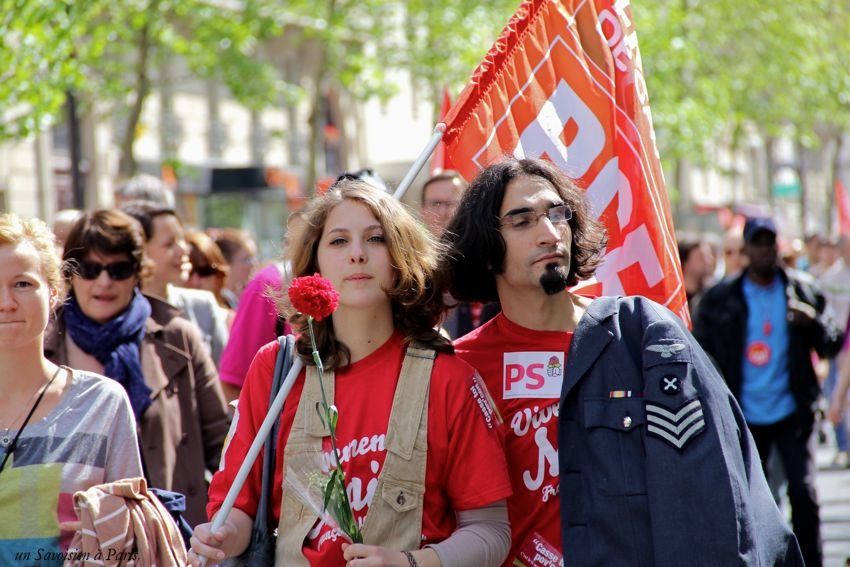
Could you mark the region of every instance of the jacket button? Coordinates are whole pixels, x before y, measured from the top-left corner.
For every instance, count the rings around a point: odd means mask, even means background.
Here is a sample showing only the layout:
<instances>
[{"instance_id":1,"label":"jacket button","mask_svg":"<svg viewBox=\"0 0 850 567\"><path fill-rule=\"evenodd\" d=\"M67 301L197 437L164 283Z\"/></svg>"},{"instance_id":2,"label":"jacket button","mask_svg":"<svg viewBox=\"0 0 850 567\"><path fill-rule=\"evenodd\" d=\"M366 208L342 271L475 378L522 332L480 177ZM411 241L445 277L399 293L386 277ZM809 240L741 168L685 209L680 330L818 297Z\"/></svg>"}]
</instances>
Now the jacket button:
<instances>
[{"instance_id":1,"label":"jacket button","mask_svg":"<svg viewBox=\"0 0 850 567\"><path fill-rule=\"evenodd\" d=\"M629 416L625 416L623 419L623 426L625 429L629 429L631 427L632 423L632 418Z\"/></svg>"},{"instance_id":2,"label":"jacket button","mask_svg":"<svg viewBox=\"0 0 850 567\"><path fill-rule=\"evenodd\" d=\"M195 487L194 486L190 486L187 490L187 495L190 496L195 496L197 493L197 491Z\"/></svg>"},{"instance_id":3,"label":"jacket button","mask_svg":"<svg viewBox=\"0 0 850 567\"><path fill-rule=\"evenodd\" d=\"M403 492L400 492L397 498L397 503L400 505L404 505L406 501L406 499Z\"/></svg>"}]
</instances>

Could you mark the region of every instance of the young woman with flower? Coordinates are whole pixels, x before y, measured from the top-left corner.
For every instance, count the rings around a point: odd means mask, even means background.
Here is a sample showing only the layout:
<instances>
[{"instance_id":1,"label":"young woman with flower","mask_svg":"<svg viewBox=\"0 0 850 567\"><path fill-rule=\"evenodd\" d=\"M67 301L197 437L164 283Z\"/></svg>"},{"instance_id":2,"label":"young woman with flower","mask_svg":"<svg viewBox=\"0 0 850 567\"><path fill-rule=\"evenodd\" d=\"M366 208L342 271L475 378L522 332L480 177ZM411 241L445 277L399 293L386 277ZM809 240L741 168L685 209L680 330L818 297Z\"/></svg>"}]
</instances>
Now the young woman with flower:
<instances>
[{"instance_id":1,"label":"young woman with flower","mask_svg":"<svg viewBox=\"0 0 850 567\"><path fill-rule=\"evenodd\" d=\"M432 283L437 263L437 246L427 231L394 198L357 180L343 180L309 206L301 242L290 251L295 276L323 275L339 293L339 305L327 319L299 303L298 294L281 303L299 334L295 347L307 366L293 386L282 413L278 438L271 515L278 530L277 565L415 566L500 565L510 544L505 502L511 488L496 428L496 419L473 369L452 355L452 346L434 330L442 310L441 293ZM283 479L300 457L314 453L333 470L335 461L327 421L316 410L322 401L320 384L333 408L337 454L344 472L348 499L366 543L350 544L294 493ZM250 369L241 394L234 432L210 488L209 516L214 518L268 407L277 342L260 350ZM212 535L209 523L198 527L192 540L193 562L201 555L216 561L241 553L247 546L261 486L259 458L224 527ZM325 378L320 379L311 355L314 335ZM312 332L308 328L308 317L313 315Z\"/></svg>"}]
</instances>

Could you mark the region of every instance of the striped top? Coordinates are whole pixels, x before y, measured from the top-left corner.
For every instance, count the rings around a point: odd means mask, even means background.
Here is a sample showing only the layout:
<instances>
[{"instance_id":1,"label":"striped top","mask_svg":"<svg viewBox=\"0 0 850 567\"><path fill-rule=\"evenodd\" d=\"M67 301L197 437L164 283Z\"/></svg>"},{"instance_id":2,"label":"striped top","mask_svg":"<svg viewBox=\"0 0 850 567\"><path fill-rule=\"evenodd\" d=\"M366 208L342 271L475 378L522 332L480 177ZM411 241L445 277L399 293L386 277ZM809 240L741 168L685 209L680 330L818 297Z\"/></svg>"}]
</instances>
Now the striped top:
<instances>
[{"instance_id":1,"label":"striped top","mask_svg":"<svg viewBox=\"0 0 850 567\"><path fill-rule=\"evenodd\" d=\"M117 382L96 374L74 370L70 387L54 409L44 418L25 427L15 452L0 475L0 565L62 565L73 532L60 532L59 522L77 520L74 510L73 494L92 486L125 478L142 476L134 416L125 392ZM0 445L0 461L5 456L6 448Z\"/></svg>"}]
</instances>

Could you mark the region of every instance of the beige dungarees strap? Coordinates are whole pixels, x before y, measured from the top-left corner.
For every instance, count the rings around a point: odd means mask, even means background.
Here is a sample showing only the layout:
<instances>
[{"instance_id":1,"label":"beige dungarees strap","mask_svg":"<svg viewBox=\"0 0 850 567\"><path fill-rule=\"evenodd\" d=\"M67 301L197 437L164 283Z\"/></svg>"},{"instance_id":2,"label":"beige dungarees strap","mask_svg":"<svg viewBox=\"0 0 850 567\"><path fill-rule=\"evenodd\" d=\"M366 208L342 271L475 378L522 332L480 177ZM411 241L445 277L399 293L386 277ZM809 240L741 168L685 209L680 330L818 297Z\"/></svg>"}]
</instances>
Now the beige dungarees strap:
<instances>
[{"instance_id":1,"label":"beige dungarees strap","mask_svg":"<svg viewBox=\"0 0 850 567\"><path fill-rule=\"evenodd\" d=\"M427 446L427 409L431 370L436 352L410 345L407 350L394 397L386 439L387 455L379 477L377 486L362 527L365 543L399 550L418 549L420 545L424 495ZM294 421L284 452L285 465L298 462L321 462L322 439L330 433L316 412L316 403L321 400L318 372L311 365L307 370L306 380ZM301 551L305 539L318 519L318 514L303 502L295 492L284 487L276 554L276 565L303 566L308 564ZM334 372L326 372L324 382L329 404L334 402Z\"/></svg>"}]
</instances>

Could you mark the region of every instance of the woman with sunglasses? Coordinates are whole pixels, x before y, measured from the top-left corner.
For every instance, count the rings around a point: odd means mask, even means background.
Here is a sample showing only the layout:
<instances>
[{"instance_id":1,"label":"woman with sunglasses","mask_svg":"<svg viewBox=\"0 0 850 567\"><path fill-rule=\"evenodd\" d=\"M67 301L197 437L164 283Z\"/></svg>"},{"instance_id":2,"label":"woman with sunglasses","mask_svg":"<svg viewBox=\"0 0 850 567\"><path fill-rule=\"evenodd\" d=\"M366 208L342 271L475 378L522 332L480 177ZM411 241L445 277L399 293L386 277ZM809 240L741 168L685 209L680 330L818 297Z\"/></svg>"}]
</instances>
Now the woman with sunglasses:
<instances>
[{"instance_id":1,"label":"woman with sunglasses","mask_svg":"<svg viewBox=\"0 0 850 567\"><path fill-rule=\"evenodd\" d=\"M0 565L60 565L73 535L72 522L76 521L73 493L104 483L141 475L142 470L136 441L135 422L127 396L118 384L101 376L55 364L44 356L43 341L51 310L63 301L65 287L54 246L53 235L43 222L4 214L0 216L0 395Z\"/></svg>"},{"instance_id":2,"label":"woman with sunglasses","mask_svg":"<svg viewBox=\"0 0 850 567\"><path fill-rule=\"evenodd\" d=\"M67 302L57 311L56 320L45 341L45 353L52 362L103 374L115 380L125 388L140 428L140 444L148 478L152 486L185 494L187 500L186 519L193 525L203 520L206 501L205 470L215 470L227 429L227 411L214 365L195 326L181 317L178 310L161 300L143 295L139 288L147 268L141 227L134 219L118 210L101 210L87 213L72 227L63 256L66 266L64 277L71 291Z\"/></svg>"}]
</instances>

